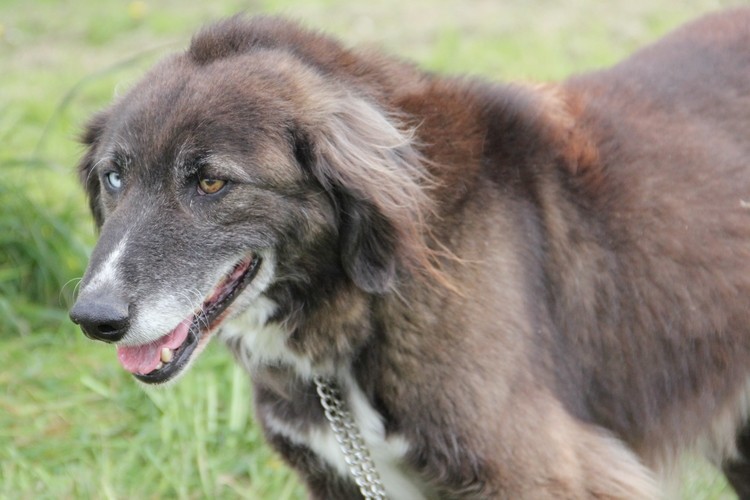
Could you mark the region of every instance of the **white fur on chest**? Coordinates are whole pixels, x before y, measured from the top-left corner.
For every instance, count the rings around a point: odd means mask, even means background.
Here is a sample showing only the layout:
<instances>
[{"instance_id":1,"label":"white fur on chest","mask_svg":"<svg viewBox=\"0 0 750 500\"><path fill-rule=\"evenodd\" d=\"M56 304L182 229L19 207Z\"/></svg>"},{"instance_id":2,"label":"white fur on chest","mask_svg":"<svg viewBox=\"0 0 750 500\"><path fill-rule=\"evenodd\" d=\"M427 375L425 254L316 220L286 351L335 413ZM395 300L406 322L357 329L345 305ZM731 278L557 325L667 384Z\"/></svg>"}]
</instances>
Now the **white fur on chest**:
<instances>
[{"instance_id":1,"label":"white fur on chest","mask_svg":"<svg viewBox=\"0 0 750 500\"><path fill-rule=\"evenodd\" d=\"M394 500L424 500L424 486L404 470L402 463L409 447L407 441L399 436L386 437L382 418L369 403L358 387L349 378L342 389L347 396L347 403L370 453L389 499ZM285 436L293 442L307 446L330 465L343 477L351 477L346 461L334 434L328 425L319 426L304 432L299 432L282 421L271 418L267 423L271 429Z\"/></svg>"},{"instance_id":2,"label":"white fur on chest","mask_svg":"<svg viewBox=\"0 0 750 500\"><path fill-rule=\"evenodd\" d=\"M425 498L422 485L404 470L402 463L410 445L400 436L386 436L382 417L370 404L350 375L338 377L348 405L371 455L389 498L393 500L420 500ZM285 344L289 334L279 326L266 324L275 310L275 303L261 296L245 313L227 325L222 334L223 339L234 344L238 342L241 346L240 360L250 372L257 366L266 364L291 366L303 379L311 380L314 374L313 367L309 360L289 350ZM304 432L298 431L296 427L269 415L267 424L271 430L284 436L292 442L308 447L326 462L343 477L351 478L344 456L332 431L328 425L313 427Z\"/></svg>"}]
</instances>

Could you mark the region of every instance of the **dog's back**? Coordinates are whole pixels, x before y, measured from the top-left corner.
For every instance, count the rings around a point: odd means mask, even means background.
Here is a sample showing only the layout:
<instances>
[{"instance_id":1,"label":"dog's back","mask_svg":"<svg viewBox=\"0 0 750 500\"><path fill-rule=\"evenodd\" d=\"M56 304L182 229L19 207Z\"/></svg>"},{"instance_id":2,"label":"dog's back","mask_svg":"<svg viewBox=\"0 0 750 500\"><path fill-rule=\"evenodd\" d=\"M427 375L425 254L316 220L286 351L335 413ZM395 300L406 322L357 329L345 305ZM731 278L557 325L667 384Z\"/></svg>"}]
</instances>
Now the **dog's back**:
<instances>
[{"instance_id":1,"label":"dog's back","mask_svg":"<svg viewBox=\"0 0 750 500\"><path fill-rule=\"evenodd\" d=\"M750 11L744 9L715 14L689 25L611 69L572 79L564 87L573 98L578 125L596 146L597 160L572 177L576 204L582 204L594 229L581 241L562 231L580 231L574 226L556 230L563 244L549 275L557 287L553 298L555 321L567 334L568 348L579 352L583 343L586 356L567 373L585 392L592 418L626 440L651 463L671 459L672 443L706 446L718 466L733 452L738 422L746 418L750 357L750 144ZM747 492L748 468L734 482Z\"/></svg>"},{"instance_id":2,"label":"dog's back","mask_svg":"<svg viewBox=\"0 0 750 500\"><path fill-rule=\"evenodd\" d=\"M750 347L750 146L750 11L743 9L712 15L686 26L610 70L573 79L565 86L579 101L582 111L578 121L597 145L599 160L593 172L583 172L586 204L603 231L596 243L616 254L607 273L612 281L597 289L595 321L580 321L586 316L583 303L557 309L558 322L575 338L584 338L591 346L593 355L609 362L597 364L587 392L596 420L623 436L651 462L670 459L670 447L659 449L664 442L707 447L710 457L725 468L738 490L748 494L750 474L746 455L741 462L726 460L734 454L738 423L748 418ZM586 274L574 273L576 262L587 255L568 251L569 261L557 268L561 287L575 297ZM596 250L587 257L597 259ZM744 449L750 444L745 436Z\"/></svg>"},{"instance_id":3,"label":"dog's back","mask_svg":"<svg viewBox=\"0 0 750 500\"><path fill-rule=\"evenodd\" d=\"M585 339L602 355L612 346L624 356L596 368L598 384L591 388L591 401L608 401L608 394L632 394L600 415L607 425L626 436L635 422L640 429L634 442L644 447L674 433L674 437L698 434L702 412L711 413L739 394L749 381L745 372L750 352L750 309L746 303L750 288L750 58L750 11L745 9L714 15L687 26L612 69L572 79L564 86L577 107L577 123L596 147L597 160L570 177L574 203L584 206L591 239L575 244L575 239L560 232L559 239L568 241L551 273L568 303L557 304L557 321L572 338ZM673 407L665 421L662 410Z\"/></svg>"}]
</instances>

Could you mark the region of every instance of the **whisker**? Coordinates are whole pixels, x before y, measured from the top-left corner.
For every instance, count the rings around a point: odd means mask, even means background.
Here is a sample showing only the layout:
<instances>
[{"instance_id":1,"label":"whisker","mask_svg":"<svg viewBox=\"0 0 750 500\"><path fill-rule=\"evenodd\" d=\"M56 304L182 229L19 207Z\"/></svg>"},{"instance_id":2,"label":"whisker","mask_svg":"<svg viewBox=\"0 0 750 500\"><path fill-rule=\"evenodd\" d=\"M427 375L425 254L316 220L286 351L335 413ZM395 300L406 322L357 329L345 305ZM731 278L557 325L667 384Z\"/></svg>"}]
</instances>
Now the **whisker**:
<instances>
[{"instance_id":1,"label":"whisker","mask_svg":"<svg viewBox=\"0 0 750 500\"><path fill-rule=\"evenodd\" d=\"M58 296L58 300L61 305L63 304L65 297L65 291L67 286L74 282L75 284L73 290L73 300L77 299L78 291L83 277L76 277L78 278L73 278L67 281L61 288Z\"/></svg>"}]
</instances>

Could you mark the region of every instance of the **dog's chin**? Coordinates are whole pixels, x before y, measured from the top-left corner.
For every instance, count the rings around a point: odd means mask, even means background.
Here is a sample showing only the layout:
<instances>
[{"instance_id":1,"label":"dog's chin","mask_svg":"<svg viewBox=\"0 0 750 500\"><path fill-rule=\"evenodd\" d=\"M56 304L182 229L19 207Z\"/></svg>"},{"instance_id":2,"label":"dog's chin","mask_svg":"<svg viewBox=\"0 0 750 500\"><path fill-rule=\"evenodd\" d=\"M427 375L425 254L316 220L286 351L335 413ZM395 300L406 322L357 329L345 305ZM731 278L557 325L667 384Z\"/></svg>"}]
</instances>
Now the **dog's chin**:
<instances>
[{"instance_id":1,"label":"dog's chin","mask_svg":"<svg viewBox=\"0 0 750 500\"><path fill-rule=\"evenodd\" d=\"M149 344L140 346L118 347L118 356L124 367L133 374L136 379L145 384L151 385L164 384L173 380L186 371L192 361L203 349L230 313L230 307L246 288L255 278L263 260L257 255L251 255L237 263L228 274L219 281L200 309L184 320L171 332ZM129 364L128 359L146 355L155 361L154 352L158 352L158 364L151 362L147 369L139 369Z\"/></svg>"}]
</instances>

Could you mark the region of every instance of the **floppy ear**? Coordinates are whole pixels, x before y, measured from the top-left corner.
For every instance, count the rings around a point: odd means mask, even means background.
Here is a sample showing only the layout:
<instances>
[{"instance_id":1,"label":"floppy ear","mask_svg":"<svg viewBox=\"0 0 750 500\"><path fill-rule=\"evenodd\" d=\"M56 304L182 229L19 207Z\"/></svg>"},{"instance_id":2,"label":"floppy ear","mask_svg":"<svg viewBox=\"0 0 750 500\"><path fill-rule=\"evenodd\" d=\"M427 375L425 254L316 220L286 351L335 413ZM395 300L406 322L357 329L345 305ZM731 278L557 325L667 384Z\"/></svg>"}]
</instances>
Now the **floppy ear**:
<instances>
[{"instance_id":1,"label":"floppy ear","mask_svg":"<svg viewBox=\"0 0 750 500\"><path fill-rule=\"evenodd\" d=\"M382 293L394 287L398 267L414 268L425 263L427 250L421 228L429 202L425 191L430 178L422 165L422 157L416 149L411 131L406 131L395 117L389 115L364 99L349 94L329 101L329 109L319 115L320 122L311 126L311 146L307 152L312 173L331 195L337 205L339 221L341 259L344 270L356 285L367 292Z\"/></svg>"},{"instance_id":2,"label":"floppy ear","mask_svg":"<svg viewBox=\"0 0 750 500\"><path fill-rule=\"evenodd\" d=\"M100 193L100 188L99 179L92 172L95 165L95 151L108 118L108 113L104 112L98 112L88 123L80 138L81 143L87 148L86 152L80 161L78 167L79 178L87 194L91 211L97 228L101 228L103 221L103 215L99 201Z\"/></svg>"}]
</instances>

